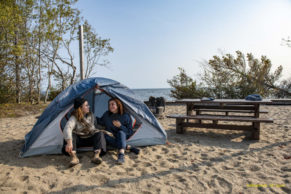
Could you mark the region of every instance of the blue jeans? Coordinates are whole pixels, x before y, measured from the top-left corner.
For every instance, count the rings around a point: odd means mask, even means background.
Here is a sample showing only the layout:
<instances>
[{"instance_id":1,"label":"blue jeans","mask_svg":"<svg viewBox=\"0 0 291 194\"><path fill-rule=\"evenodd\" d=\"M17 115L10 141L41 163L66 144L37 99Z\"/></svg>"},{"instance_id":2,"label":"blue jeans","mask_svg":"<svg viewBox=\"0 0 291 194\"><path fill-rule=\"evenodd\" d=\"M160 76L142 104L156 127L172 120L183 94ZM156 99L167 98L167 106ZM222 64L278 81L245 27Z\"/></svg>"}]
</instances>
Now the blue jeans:
<instances>
[{"instance_id":1,"label":"blue jeans","mask_svg":"<svg viewBox=\"0 0 291 194\"><path fill-rule=\"evenodd\" d=\"M127 137L126 133L121 130L114 134L114 137L113 137L106 134L105 135L106 142L110 145L116 148L121 149L126 149L126 143Z\"/></svg>"}]
</instances>

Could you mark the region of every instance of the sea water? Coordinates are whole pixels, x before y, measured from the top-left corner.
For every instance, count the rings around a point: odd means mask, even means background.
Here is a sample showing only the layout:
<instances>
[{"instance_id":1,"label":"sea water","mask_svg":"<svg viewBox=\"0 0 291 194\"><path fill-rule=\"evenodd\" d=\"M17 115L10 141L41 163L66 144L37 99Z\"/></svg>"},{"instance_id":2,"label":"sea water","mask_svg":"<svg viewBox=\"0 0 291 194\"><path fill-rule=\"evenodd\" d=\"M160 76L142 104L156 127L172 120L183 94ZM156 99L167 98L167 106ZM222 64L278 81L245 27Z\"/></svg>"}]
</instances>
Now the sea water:
<instances>
[{"instance_id":1,"label":"sea water","mask_svg":"<svg viewBox=\"0 0 291 194\"><path fill-rule=\"evenodd\" d=\"M132 89L132 90L136 95L139 100L144 101L148 101L150 96L152 96L156 98L159 97L164 97L166 101L174 101L175 99L176 98L170 97L172 88L150 88L146 89Z\"/></svg>"}]
</instances>

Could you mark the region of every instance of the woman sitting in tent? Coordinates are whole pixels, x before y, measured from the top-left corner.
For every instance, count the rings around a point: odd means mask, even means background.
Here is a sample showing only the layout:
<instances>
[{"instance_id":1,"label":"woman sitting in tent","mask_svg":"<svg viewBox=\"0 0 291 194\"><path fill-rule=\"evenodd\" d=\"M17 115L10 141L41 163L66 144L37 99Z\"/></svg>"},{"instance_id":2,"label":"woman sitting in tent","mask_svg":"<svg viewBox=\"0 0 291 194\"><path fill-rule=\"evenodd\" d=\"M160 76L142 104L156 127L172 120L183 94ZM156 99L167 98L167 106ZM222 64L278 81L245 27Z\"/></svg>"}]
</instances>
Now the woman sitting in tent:
<instances>
[{"instance_id":1,"label":"woman sitting in tent","mask_svg":"<svg viewBox=\"0 0 291 194\"><path fill-rule=\"evenodd\" d=\"M105 135L106 142L112 146L118 149L118 161L117 159L118 164L120 164L124 163L124 153L125 149L127 149L135 153L135 154L139 154L139 149L126 144L126 140L133 134L132 125L132 121L129 115L130 114L125 113L124 111L124 107L122 103L119 99L115 98L113 98L108 101L108 111L105 112L101 118L97 118L98 125L99 124L105 126L107 131L111 132L112 133L114 137L110 136L106 134Z\"/></svg>"},{"instance_id":2,"label":"woman sitting in tent","mask_svg":"<svg viewBox=\"0 0 291 194\"><path fill-rule=\"evenodd\" d=\"M82 146L93 146L94 152L94 156L91 161L99 165L102 161L99 155L100 155L101 151L106 152L106 143L103 132L95 128L94 123L94 115L89 110L89 106L88 102L83 98L77 98L74 102L74 110L64 129L64 136L66 143L65 151L71 156L71 160L70 165L73 166L79 163L79 160L76 154L77 147Z\"/></svg>"}]
</instances>

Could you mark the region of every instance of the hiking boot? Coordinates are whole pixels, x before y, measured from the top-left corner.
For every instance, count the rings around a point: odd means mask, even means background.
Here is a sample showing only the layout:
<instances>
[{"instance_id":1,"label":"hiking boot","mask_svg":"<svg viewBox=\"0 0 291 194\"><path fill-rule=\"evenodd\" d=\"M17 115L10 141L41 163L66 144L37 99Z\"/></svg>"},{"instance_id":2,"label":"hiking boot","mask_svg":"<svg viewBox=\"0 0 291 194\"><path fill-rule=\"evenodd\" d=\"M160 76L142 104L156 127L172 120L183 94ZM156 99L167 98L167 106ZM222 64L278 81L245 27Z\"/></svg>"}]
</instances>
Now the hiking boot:
<instances>
[{"instance_id":1,"label":"hiking boot","mask_svg":"<svg viewBox=\"0 0 291 194\"><path fill-rule=\"evenodd\" d=\"M98 164L98 165L102 163L102 159L100 158L99 153L95 153L91 161L92 161L92 163Z\"/></svg>"},{"instance_id":2,"label":"hiking boot","mask_svg":"<svg viewBox=\"0 0 291 194\"><path fill-rule=\"evenodd\" d=\"M129 145L127 145L126 150L134 153L137 155L140 153L140 149L137 148Z\"/></svg>"},{"instance_id":3,"label":"hiking boot","mask_svg":"<svg viewBox=\"0 0 291 194\"><path fill-rule=\"evenodd\" d=\"M72 167L78 164L79 164L79 160L75 152L73 152L69 155L71 156L70 167Z\"/></svg>"},{"instance_id":4,"label":"hiking boot","mask_svg":"<svg viewBox=\"0 0 291 194\"><path fill-rule=\"evenodd\" d=\"M124 163L124 154L123 153L119 153L118 156L118 158L117 163L121 165L122 164Z\"/></svg>"},{"instance_id":5,"label":"hiking boot","mask_svg":"<svg viewBox=\"0 0 291 194\"><path fill-rule=\"evenodd\" d=\"M135 153L137 156L140 152L140 150L138 148L134 147L130 147L129 151L130 149L130 153L131 152Z\"/></svg>"}]
</instances>

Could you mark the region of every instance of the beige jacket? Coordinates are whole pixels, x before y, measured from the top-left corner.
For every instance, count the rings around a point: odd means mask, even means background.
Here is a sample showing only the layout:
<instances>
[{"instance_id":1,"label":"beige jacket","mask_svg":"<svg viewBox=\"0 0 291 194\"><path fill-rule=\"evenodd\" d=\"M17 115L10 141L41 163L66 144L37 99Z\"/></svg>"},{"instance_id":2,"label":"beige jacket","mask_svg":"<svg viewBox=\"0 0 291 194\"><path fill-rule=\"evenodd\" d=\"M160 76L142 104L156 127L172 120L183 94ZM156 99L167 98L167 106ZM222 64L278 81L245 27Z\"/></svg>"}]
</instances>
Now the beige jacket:
<instances>
[{"instance_id":1,"label":"beige jacket","mask_svg":"<svg viewBox=\"0 0 291 194\"><path fill-rule=\"evenodd\" d=\"M72 115L66 124L64 130L63 129L64 134L64 138L65 140L72 139L72 133L74 133L82 137L83 138L87 138L91 136L100 131L100 130L95 128L94 123L94 116L91 112L89 113L88 113L86 117L83 118L83 122L79 122L75 116L73 115Z\"/></svg>"}]
</instances>

